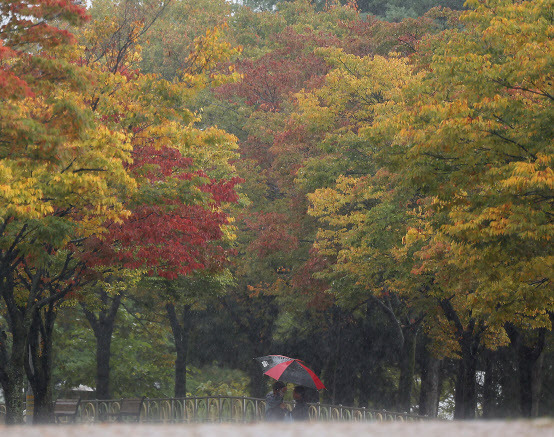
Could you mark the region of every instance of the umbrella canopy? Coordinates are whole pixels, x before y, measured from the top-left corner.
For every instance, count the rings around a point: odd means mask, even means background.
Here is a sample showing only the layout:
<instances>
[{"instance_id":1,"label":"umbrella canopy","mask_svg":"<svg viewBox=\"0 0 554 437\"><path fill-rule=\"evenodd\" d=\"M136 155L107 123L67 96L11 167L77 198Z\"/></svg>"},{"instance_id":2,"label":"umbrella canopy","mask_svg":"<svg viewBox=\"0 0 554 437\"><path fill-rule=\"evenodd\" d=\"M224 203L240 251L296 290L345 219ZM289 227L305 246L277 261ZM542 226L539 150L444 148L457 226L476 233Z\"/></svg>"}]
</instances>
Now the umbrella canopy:
<instances>
[{"instance_id":1,"label":"umbrella canopy","mask_svg":"<svg viewBox=\"0 0 554 437\"><path fill-rule=\"evenodd\" d=\"M319 390L325 388L325 386L313 371L304 365L301 360L296 359L280 355L269 355L267 356L253 358L261 363L264 369L264 374L280 381L292 383Z\"/></svg>"}]
</instances>

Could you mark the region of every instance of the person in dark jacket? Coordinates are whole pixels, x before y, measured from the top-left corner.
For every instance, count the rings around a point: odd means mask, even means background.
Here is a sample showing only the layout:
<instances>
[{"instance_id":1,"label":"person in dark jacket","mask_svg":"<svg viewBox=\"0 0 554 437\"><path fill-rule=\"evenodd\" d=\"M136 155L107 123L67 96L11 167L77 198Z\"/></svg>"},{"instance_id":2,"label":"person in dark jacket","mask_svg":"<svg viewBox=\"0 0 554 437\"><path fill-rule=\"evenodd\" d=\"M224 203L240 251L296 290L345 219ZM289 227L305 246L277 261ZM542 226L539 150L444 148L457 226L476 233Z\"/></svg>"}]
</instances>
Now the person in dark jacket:
<instances>
[{"instance_id":1,"label":"person in dark jacket","mask_svg":"<svg viewBox=\"0 0 554 437\"><path fill-rule=\"evenodd\" d=\"M292 419L294 421L298 421L309 420L309 406L306 402L305 398L306 394L306 388L302 386L296 386L293 392L293 396L295 403L294 408L291 413Z\"/></svg>"},{"instance_id":2,"label":"person in dark jacket","mask_svg":"<svg viewBox=\"0 0 554 437\"><path fill-rule=\"evenodd\" d=\"M286 406L283 402L283 398L285 393L287 389L286 385L280 381L276 381L273 386L273 390L266 395L266 404L265 417L267 421L273 421L284 420L286 411Z\"/></svg>"}]
</instances>

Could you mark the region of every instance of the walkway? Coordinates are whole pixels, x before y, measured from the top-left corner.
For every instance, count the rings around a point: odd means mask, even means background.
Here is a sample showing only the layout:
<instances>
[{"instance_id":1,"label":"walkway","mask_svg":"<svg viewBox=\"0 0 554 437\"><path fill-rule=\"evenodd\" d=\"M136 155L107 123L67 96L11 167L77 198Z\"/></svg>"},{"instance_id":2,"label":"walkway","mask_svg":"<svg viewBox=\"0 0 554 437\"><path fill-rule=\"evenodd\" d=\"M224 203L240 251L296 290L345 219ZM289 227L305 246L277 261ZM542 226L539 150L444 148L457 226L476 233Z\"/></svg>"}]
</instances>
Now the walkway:
<instances>
[{"instance_id":1,"label":"walkway","mask_svg":"<svg viewBox=\"0 0 554 437\"><path fill-rule=\"evenodd\" d=\"M365 423L312 423L288 424L284 423L236 424L196 424L184 426L176 424L166 425L141 424L137 425L125 424L59 426L24 426L8 427L0 425L0 436L7 437L146 437L216 437L360 437L364 436L379 437L405 437L410 436L445 437L552 437L554 433L554 420L540 420L538 421L467 421L463 422L445 421Z\"/></svg>"}]
</instances>

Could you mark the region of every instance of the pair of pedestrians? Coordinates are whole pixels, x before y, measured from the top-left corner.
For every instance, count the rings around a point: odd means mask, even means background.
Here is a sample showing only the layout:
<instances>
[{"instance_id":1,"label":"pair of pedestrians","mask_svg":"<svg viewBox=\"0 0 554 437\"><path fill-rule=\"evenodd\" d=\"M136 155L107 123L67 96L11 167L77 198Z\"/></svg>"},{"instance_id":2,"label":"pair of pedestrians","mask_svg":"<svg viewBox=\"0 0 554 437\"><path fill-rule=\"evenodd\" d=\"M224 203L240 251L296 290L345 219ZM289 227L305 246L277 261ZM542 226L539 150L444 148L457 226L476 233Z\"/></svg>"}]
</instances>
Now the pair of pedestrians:
<instances>
[{"instance_id":1,"label":"pair of pedestrians","mask_svg":"<svg viewBox=\"0 0 554 437\"><path fill-rule=\"evenodd\" d=\"M276 381L273 386L273 390L266 395L266 407L265 416L267 421L284 421L282 420L298 421L309 420L309 407L305 400L306 390L304 386L295 386L293 393L293 397L295 404L293 410L289 412L283 401L284 395L287 389L286 385L280 381Z\"/></svg>"}]
</instances>

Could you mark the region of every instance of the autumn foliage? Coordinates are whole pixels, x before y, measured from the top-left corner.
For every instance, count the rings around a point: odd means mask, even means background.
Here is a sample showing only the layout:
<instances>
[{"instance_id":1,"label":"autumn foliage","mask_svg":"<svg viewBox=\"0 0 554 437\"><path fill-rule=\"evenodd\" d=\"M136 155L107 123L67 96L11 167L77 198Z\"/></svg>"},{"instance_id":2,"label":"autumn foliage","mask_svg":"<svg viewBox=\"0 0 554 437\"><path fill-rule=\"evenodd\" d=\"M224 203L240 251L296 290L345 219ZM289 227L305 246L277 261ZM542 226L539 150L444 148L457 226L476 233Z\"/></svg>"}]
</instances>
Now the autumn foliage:
<instances>
[{"instance_id":1,"label":"autumn foliage","mask_svg":"<svg viewBox=\"0 0 554 437\"><path fill-rule=\"evenodd\" d=\"M135 150L133 164L128 167L131 172L139 174L142 181L141 188L142 196L130 204L132 214L121 222L110 224L108 234L90 243L92 265L98 264L111 265L115 262L125 268L145 270L147 274L173 279L198 270L218 271L226 264L231 253L217 242L225 239L223 228L229 225L229 219L223 208L225 204L236 202L238 198L234 188L239 178L234 178L228 181L211 179L202 171L191 171L192 159L183 157L176 149L144 147ZM167 193L177 189L183 190L185 196L190 197L191 191L195 192L196 203L183 203L179 196L169 197Z\"/></svg>"},{"instance_id":2,"label":"autumn foliage","mask_svg":"<svg viewBox=\"0 0 554 437\"><path fill-rule=\"evenodd\" d=\"M521 415L538 415L541 368L554 317L552 226L553 171L552 0L468 0L465 12L433 7L422 17L390 22L362 14L355 3L329 2L320 8L308 0L280 2L275 10L259 10L218 0L126 1L95 0L89 10L70 0L0 1L0 332L9 332L7 343L0 339L0 381L9 402L8 423L21 421L22 405L19 399L27 355L45 373L26 371L36 393L37 410L48 414L50 356L56 315L70 298L88 304L94 285L103 284L102 299L121 302L125 286L150 305L163 305L169 314L185 377L188 331L193 312L210 306L202 300L210 286L219 291L217 302L241 334L236 336L245 354L266 355L270 347L289 347L319 363L328 387L324 401L372 405L370 380L386 380L390 408L410 411L418 372L424 397L428 363L445 360L454 382L456 418L473 418L477 412L476 371L486 365L494 369L493 353L514 353L520 379ZM386 347L369 367L360 365L375 345L368 340L379 337ZM261 380L251 371L252 393L264 395ZM124 284L119 292L110 291L109 282ZM151 280L160 289L137 286ZM86 311L106 310L105 302ZM184 311L178 321L177 302Z\"/></svg>"}]
</instances>

